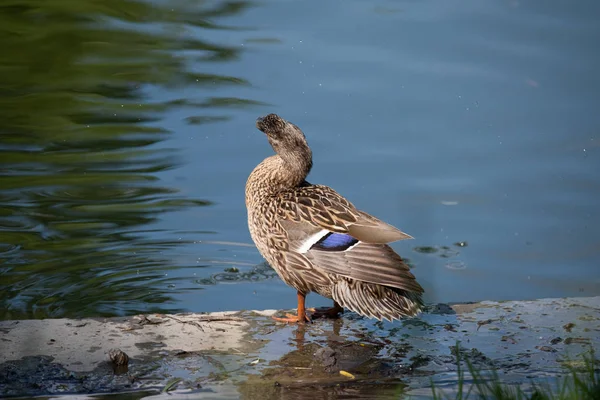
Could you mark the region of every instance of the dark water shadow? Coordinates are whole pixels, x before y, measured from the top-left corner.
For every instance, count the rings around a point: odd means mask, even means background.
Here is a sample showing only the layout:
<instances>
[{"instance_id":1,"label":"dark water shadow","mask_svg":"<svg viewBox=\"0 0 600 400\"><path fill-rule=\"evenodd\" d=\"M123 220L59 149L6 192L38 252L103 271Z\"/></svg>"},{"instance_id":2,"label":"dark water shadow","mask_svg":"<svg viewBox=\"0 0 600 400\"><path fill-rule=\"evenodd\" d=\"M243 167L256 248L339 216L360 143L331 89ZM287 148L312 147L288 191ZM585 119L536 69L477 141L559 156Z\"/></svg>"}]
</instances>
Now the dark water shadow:
<instances>
[{"instance_id":1,"label":"dark water shadow","mask_svg":"<svg viewBox=\"0 0 600 400\"><path fill-rule=\"evenodd\" d=\"M159 180L158 173L178 167L177 151L167 149L164 142L172 133L161 122L166 113L175 109L187 111L189 123L203 123L230 118L227 109L251 106L258 103L247 99L208 97L201 101L186 99L158 99L150 92L175 91L181 87L248 86L248 82L241 78L202 72L202 63L232 62L238 58L241 49L204 41L201 35L182 34L183 28L198 31L235 29L220 24L218 19L241 13L250 6L247 2L221 2L206 6L184 2L164 4L129 0L78 3L77 8L66 2L36 2L23 0L0 6L0 50L3 54L0 65L0 319L40 318L65 316L76 317L168 310L177 311L167 291L171 281L164 272L183 266L175 265L162 253L184 243L151 226L168 212L212 204L209 200L188 198Z\"/></svg>"}]
</instances>

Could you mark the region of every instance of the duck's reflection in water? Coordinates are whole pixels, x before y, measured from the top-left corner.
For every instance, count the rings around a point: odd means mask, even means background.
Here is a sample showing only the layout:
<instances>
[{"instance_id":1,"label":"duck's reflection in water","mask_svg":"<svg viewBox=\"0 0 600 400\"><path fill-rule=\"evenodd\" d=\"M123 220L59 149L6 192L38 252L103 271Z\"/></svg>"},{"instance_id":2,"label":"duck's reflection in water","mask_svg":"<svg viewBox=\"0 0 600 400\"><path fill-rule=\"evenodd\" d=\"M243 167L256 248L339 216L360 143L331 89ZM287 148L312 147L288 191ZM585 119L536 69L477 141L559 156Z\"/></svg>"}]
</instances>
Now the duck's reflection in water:
<instances>
[{"instance_id":1,"label":"duck's reflection in water","mask_svg":"<svg viewBox=\"0 0 600 400\"><path fill-rule=\"evenodd\" d=\"M375 344L366 333L364 338L349 336L344 329L345 323L343 318L331 320L317 320L313 323L295 325L290 331L290 343L293 349L261 371L261 376L252 376L238 388L244 399L374 399L400 398L405 386L395 375L396 368L390 361L377 357L385 344Z\"/></svg>"}]
</instances>

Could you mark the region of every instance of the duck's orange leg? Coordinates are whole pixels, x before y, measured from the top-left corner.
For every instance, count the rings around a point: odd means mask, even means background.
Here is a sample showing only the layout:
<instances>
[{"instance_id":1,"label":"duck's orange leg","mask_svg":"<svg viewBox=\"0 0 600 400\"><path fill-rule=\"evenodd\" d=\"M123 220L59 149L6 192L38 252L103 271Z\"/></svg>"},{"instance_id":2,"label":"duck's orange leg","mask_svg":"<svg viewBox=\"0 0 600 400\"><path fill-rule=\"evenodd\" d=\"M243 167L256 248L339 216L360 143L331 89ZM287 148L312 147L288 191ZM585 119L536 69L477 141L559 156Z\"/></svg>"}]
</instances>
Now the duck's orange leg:
<instances>
[{"instance_id":1,"label":"duck's orange leg","mask_svg":"<svg viewBox=\"0 0 600 400\"><path fill-rule=\"evenodd\" d=\"M311 322L311 320L306 313L305 304L305 294L298 291L297 294L298 304L298 308L297 315L290 314L286 314L286 318L281 318L273 316L272 319L282 322L293 323L300 323Z\"/></svg>"},{"instance_id":2,"label":"duck's orange leg","mask_svg":"<svg viewBox=\"0 0 600 400\"><path fill-rule=\"evenodd\" d=\"M334 303L333 307L329 308L324 308L314 309L310 310L313 311L312 317L315 318L319 318L323 317L328 318L337 318L341 312L342 314L343 312L343 307L341 307L335 300Z\"/></svg>"}]
</instances>

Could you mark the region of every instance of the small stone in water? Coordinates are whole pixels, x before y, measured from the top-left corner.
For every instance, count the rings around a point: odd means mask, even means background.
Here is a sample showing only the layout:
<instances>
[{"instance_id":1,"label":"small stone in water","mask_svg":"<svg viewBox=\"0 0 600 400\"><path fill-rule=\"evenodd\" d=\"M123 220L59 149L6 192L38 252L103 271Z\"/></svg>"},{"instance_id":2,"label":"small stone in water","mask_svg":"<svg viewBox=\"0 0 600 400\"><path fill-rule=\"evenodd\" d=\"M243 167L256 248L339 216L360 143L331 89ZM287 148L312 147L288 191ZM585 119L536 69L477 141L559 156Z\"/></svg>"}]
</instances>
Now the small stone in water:
<instances>
[{"instance_id":1,"label":"small stone in water","mask_svg":"<svg viewBox=\"0 0 600 400\"><path fill-rule=\"evenodd\" d=\"M128 355L119 349L110 349L108 353L109 357L113 364L120 366L121 365L127 365L129 360L129 359Z\"/></svg>"}]
</instances>

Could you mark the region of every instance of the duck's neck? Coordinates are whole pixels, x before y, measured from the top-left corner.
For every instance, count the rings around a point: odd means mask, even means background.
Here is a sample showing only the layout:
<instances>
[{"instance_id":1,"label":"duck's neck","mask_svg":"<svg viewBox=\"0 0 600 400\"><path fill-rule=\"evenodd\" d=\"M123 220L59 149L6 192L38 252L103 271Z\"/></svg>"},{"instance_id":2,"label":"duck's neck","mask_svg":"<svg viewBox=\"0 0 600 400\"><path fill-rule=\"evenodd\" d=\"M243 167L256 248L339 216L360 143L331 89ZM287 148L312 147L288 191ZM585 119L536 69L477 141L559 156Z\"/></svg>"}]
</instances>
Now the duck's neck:
<instances>
[{"instance_id":1,"label":"duck's neck","mask_svg":"<svg viewBox=\"0 0 600 400\"><path fill-rule=\"evenodd\" d=\"M305 180L312 167L312 157L311 159L310 149L308 155L300 156L293 154L280 154L269 157L264 160L253 170L248 179L246 186L246 201L256 201L279 192L301 186L305 184Z\"/></svg>"},{"instance_id":2,"label":"duck's neck","mask_svg":"<svg viewBox=\"0 0 600 400\"><path fill-rule=\"evenodd\" d=\"M278 175L283 179L283 183L287 182L290 187L296 187L302 184L308 175L312 167L312 153L310 149L307 145L305 148L299 149L295 149L292 151L279 152L278 156L282 161L279 167L280 171Z\"/></svg>"}]
</instances>

